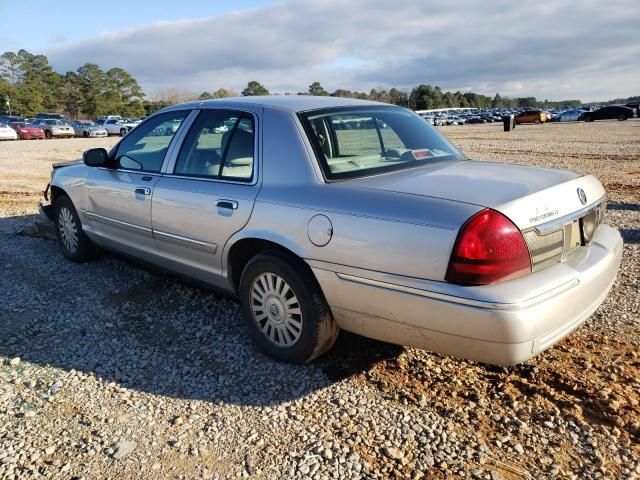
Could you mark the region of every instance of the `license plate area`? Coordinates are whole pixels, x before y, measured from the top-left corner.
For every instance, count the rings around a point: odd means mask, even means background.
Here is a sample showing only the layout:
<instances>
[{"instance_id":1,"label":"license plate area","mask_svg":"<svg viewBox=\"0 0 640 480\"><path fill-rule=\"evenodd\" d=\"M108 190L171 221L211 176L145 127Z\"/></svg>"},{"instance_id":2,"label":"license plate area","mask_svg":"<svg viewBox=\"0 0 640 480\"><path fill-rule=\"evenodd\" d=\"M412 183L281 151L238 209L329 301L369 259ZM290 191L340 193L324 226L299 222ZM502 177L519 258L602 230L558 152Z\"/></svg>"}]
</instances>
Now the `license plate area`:
<instances>
[{"instance_id":1,"label":"license plate area","mask_svg":"<svg viewBox=\"0 0 640 480\"><path fill-rule=\"evenodd\" d=\"M565 258L575 251L579 247L582 245L582 235L580 225L580 219L576 219L569 223L564 226L564 253L563 257Z\"/></svg>"},{"instance_id":2,"label":"license plate area","mask_svg":"<svg viewBox=\"0 0 640 480\"><path fill-rule=\"evenodd\" d=\"M564 252L563 259L565 259L579 247L589 245L592 241L596 231L602 219L602 209L598 208L591 211L585 215L568 223L564 227Z\"/></svg>"}]
</instances>

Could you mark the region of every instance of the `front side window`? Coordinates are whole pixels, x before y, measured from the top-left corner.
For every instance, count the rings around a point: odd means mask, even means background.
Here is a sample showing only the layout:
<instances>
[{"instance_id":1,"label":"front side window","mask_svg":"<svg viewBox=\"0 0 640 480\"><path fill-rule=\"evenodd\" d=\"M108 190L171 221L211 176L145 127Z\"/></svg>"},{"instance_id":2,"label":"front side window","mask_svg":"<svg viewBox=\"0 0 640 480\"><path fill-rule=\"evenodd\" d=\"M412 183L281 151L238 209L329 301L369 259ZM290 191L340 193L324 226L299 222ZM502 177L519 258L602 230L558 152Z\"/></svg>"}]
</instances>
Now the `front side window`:
<instances>
[{"instance_id":1,"label":"front side window","mask_svg":"<svg viewBox=\"0 0 640 480\"><path fill-rule=\"evenodd\" d=\"M317 110L299 115L327 179L333 180L358 177L413 167L436 161L464 159L463 155L441 134L423 119L406 109L391 106L375 108L363 107Z\"/></svg>"},{"instance_id":2,"label":"front side window","mask_svg":"<svg viewBox=\"0 0 640 480\"><path fill-rule=\"evenodd\" d=\"M189 112L183 110L169 112L155 116L133 129L120 143L116 151L115 160L120 168L150 172L159 172L161 168L165 155L176 131Z\"/></svg>"},{"instance_id":3,"label":"front side window","mask_svg":"<svg viewBox=\"0 0 640 480\"><path fill-rule=\"evenodd\" d=\"M203 110L195 120L184 142L177 159L174 174L179 175L242 181L250 181L253 177L254 153L254 121L251 115L243 112L227 110Z\"/></svg>"}]
</instances>

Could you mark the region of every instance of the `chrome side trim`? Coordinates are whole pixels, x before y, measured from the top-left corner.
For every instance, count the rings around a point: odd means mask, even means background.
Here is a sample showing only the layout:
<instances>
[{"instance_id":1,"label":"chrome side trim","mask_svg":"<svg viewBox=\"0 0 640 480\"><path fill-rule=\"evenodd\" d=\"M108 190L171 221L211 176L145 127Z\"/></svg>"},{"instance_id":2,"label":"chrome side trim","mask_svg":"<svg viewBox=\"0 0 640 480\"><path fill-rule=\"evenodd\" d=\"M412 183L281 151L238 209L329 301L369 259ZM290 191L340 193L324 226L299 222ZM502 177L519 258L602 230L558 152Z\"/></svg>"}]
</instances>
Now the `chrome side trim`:
<instances>
[{"instance_id":1,"label":"chrome side trim","mask_svg":"<svg viewBox=\"0 0 640 480\"><path fill-rule=\"evenodd\" d=\"M141 233L144 235L152 238L153 237L151 228L141 226L118 220L100 215L89 211L84 211L85 215L90 218L101 223L113 226L117 226L137 233Z\"/></svg>"},{"instance_id":2,"label":"chrome side trim","mask_svg":"<svg viewBox=\"0 0 640 480\"><path fill-rule=\"evenodd\" d=\"M399 292L467 306L486 309L505 310L521 310L558 295L578 285L580 280L575 278L557 287L542 294L517 303L509 303L487 302L449 295L441 293L394 284L336 272L336 274L340 279L350 282Z\"/></svg>"},{"instance_id":3,"label":"chrome side trim","mask_svg":"<svg viewBox=\"0 0 640 480\"><path fill-rule=\"evenodd\" d=\"M208 253L215 254L217 250L217 245L215 244L202 241L169 233L156 230L153 230L153 236L160 240L163 240L172 243L183 245L207 252Z\"/></svg>"},{"instance_id":4,"label":"chrome side trim","mask_svg":"<svg viewBox=\"0 0 640 480\"><path fill-rule=\"evenodd\" d=\"M603 207L603 205L606 201L606 195L602 196L596 203L574 212L546 223L533 227L539 234L544 235L560 229L566 224L578 219L598 209Z\"/></svg>"}]
</instances>

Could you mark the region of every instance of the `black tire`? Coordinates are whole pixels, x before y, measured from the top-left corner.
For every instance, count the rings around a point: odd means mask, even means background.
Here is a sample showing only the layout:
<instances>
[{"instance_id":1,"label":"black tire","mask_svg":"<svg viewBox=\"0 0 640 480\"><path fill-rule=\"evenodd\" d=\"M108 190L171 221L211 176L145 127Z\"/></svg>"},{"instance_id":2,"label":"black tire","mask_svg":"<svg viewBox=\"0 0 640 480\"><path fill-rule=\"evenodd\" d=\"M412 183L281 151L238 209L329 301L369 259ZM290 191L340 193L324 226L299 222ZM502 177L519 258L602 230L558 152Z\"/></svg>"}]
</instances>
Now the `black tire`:
<instances>
[{"instance_id":1,"label":"black tire","mask_svg":"<svg viewBox=\"0 0 640 480\"><path fill-rule=\"evenodd\" d=\"M627 120L627 116L624 114L620 114L618 117L618 121L623 121Z\"/></svg>"},{"instance_id":2,"label":"black tire","mask_svg":"<svg viewBox=\"0 0 640 480\"><path fill-rule=\"evenodd\" d=\"M534 122L532 123L536 124L540 124L540 120L538 119L534 119Z\"/></svg>"},{"instance_id":3,"label":"black tire","mask_svg":"<svg viewBox=\"0 0 640 480\"><path fill-rule=\"evenodd\" d=\"M87 131L84 131L83 134L84 137L87 138L89 137L89 135Z\"/></svg>"},{"instance_id":4,"label":"black tire","mask_svg":"<svg viewBox=\"0 0 640 480\"><path fill-rule=\"evenodd\" d=\"M45 136L47 139L51 139L52 137L52 133L50 131L46 130L45 132Z\"/></svg>"},{"instance_id":5,"label":"black tire","mask_svg":"<svg viewBox=\"0 0 640 480\"><path fill-rule=\"evenodd\" d=\"M84 233L76 210L72 202L68 196L62 195L55 201L54 219L56 234L62 252L69 260L80 263L92 260L97 255L97 249L94 245ZM71 232L65 226L69 226L69 221L73 226L76 240L75 244L65 239L65 230L68 236Z\"/></svg>"},{"instance_id":6,"label":"black tire","mask_svg":"<svg viewBox=\"0 0 640 480\"><path fill-rule=\"evenodd\" d=\"M171 128L167 128L165 131L165 135L167 136L171 136L173 134L173 130Z\"/></svg>"},{"instance_id":7,"label":"black tire","mask_svg":"<svg viewBox=\"0 0 640 480\"><path fill-rule=\"evenodd\" d=\"M271 357L281 361L298 364L308 362L328 351L334 344L340 330L334 319L320 288L307 265L297 258L277 250L269 250L256 256L249 261L242 272L239 289L239 295L244 317L254 343L265 353ZM279 346L273 343L263 331L254 317L252 304L258 302L252 298L252 290L257 279L264 273L277 275L286 282L297 299L301 314L300 321L302 325L299 337L291 346Z\"/></svg>"},{"instance_id":8,"label":"black tire","mask_svg":"<svg viewBox=\"0 0 640 480\"><path fill-rule=\"evenodd\" d=\"M122 137L126 136L127 132L128 131L124 128L123 127L120 131L120 134Z\"/></svg>"},{"instance_id":9,"label":"black tire","mask_svg":"<svg viewBox=\"0 0 640 480\"><path fill-rule=\"evenodd\" d=\"M587 122L592 122L593 120L591 116L590 115L586 115L585 117L584 115L584 121Z\"/></svg>"}]
</instances>

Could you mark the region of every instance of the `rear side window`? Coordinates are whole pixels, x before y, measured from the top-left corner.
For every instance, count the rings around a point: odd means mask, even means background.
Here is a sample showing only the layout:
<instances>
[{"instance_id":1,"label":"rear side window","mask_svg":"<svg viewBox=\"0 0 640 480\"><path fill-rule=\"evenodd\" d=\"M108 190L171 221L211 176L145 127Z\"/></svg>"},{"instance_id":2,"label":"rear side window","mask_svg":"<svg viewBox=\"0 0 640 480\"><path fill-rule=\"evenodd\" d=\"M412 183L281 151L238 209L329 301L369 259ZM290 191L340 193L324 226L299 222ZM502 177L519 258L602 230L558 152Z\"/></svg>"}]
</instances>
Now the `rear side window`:
<instances>
[{"instance_id":1,"label":"rear side window","mask_svg":"<svg viewBox=\"0 0 640 480\"><path fill-rule=\"evenodd\" d=\"M227 110L203 110L195 120L182 146L177 159L174 174L179 175L250 182L253 178L255 156L254 151L255 137L253 116L243 112Z\"/></svg>"}]
</instances>

